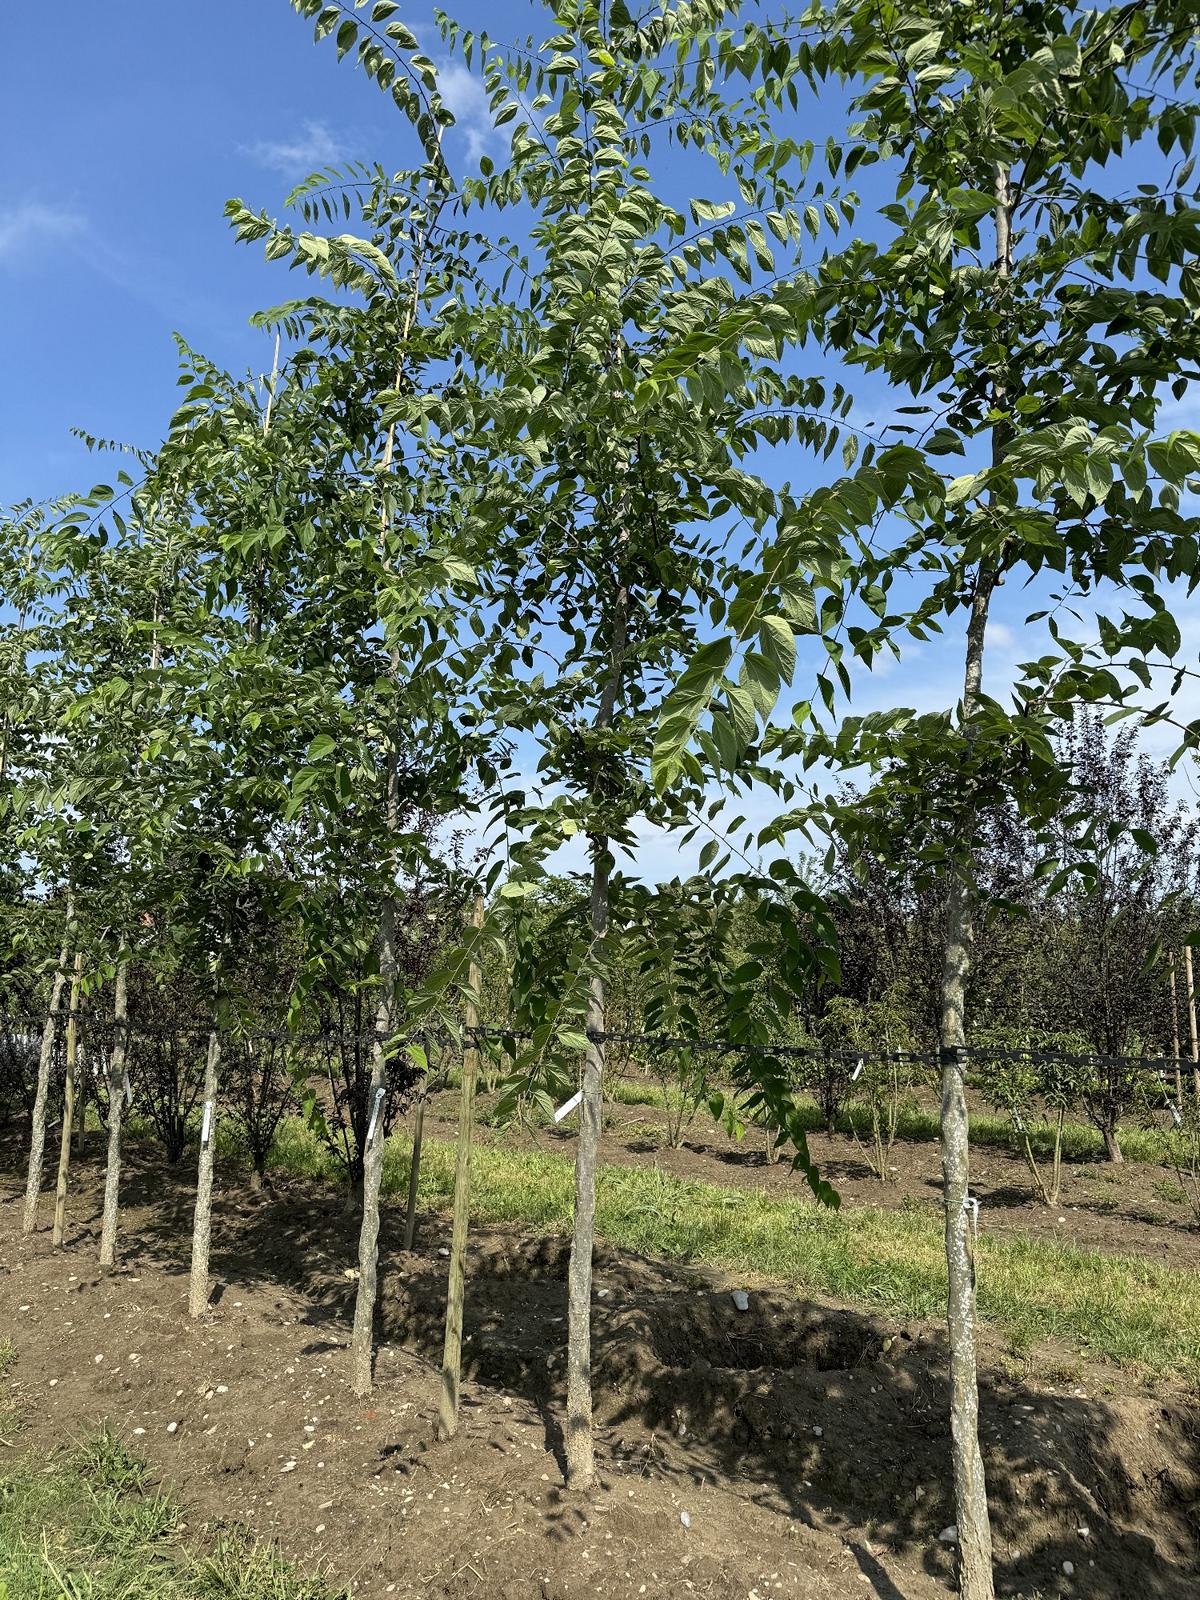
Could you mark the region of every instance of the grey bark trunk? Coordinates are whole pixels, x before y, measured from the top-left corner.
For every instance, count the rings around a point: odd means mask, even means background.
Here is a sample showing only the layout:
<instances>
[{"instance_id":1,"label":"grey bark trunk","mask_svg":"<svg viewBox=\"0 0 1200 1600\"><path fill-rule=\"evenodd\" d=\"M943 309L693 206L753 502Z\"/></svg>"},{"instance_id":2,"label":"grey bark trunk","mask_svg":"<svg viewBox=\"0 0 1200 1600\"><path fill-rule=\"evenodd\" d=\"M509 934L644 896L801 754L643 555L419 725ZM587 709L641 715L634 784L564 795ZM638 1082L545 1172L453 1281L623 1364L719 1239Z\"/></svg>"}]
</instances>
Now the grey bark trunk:
<instances>
[{"instance_id":1,"label":"grey bark trunk","mask_svg":"<svg viewBox=\"0 0 1200 1600\"><path fill-rule=\"evenodd\" d=\"M606 985L602 971L596 970L590 980L587 1022L589 1038L584 1058L579 1140L575 1169L575 1194L572 1245L568 1277L568 1342L566 1454L568 1484L575 1489L588 1489L595 1480L590 1332L596 1181L602 1118L602 1078L606 1046L596 1035L604 1033L606 1018ZM594 946L604 939L608 926L611 861L606 838L593 838L593 866L591 896L591 932Z\"/></svg>"},{"instance_id":2,"label":"grey bark trunk","mask_svg":"<svg viewBox=\"0 0 1200 1600\"><path fill-rule=\"evenodd\" d=\"M600 1037L606 1029L606 988L602 949L609 927L611 862L608 838L596 833L590 840L593 864L590 903L592 961L587 1018L588 1041L584 1056L579 1138L576 1161L572 1244L568 1274L567 1412L565 1446L567 1483L571 1488L587 1490L595 1481L595 1464L591 1370L591 1328L592 1270L597 1170L602 1121L605 1045ZM594 725L600 731L611 727L622 683L628 624L628 590L622 583L617 590L612 611L611 662ZM618 548L625 542L624 532L618 533Z\"/></svg>"},{"instance_id":3,"label":"grey bark trunk","mask_svg":"<svg viewBox=\"0 0 1200 1600\"><path fill-rule=\"evenodd\" d=\"M189 1315L194 1318L199 1317L207 1307L209 1296L209 1271L213 1177L216 1142L220 1049L219 1036L215 1030L209 1034L207 1053L202 1115L201 1144L199 1153L197 1191L195 1204L189 1299Z\"/></svg>"},{"instance_id":4,"label":"grey bark trunk","mask_svg":"<svg viewBox=\"0 0 1200 1600\"><path fill-rule=\"evenodd\" d=\"M66 1050L66 1072L60 1146L52 1240L54 1247L62 1246L65 1232L65 1211L68 1189L72 1131L75 1107L75 1086L78 1051L78 1004L83 953L77 951L70 992Z\"/></svg>"},{"instance_id":5,"label":"grey bark trunk","mask_svg":"<svg viewBox=\"0 0 1200 1600\"><path fill-rule=\"evenodd\" d=\"M438 1432L441 1439L450 1439L457 1433L461 1371L461 1355L465 1286L465 1265L469 1220L471 1154L476 1090L479 1067L479 1049L473 1035L479 1026L477 998L483 978L479 965L472 960L469 969L469 996L466 1007L466 1025L471 1038L463 1057L453 1203L453 1221ZM483 925L483 899L477 898L473 909L472 925L476 930Z\"/></svg>"},{"instance_id":6,"label":"grey bark trunk","mask_svg":"<svg viewBox=\"0 0 1200 1600\"><path fill-rule=\"evenodd\" d=\"M372 1388L373 1331L377 1288L377 1252L380 1216L379 1201L384 1151L384 1113L386 1098L387 1048L391 1036L396 976L394 941L395 906L390 898L382 914L379 939L380 985L367 1112L367 1128L375 1124L364 1152L362 1211L359 1244L359 1275L351 1347L351 1383L356 1396L365 1397Z\"/></svg>"},{"instance_id":7,"label":"grey bark trunk","mask_svg":"<svg viewBox=\"0 0 1200 1600\"><path fill-rule=\"evenodd\" d=\"M968 1205L970 1171L968 1121L965 1091L965 992L974 935L975 892L970 871L952 867L948 886L940 1022L942 1057L941 1139L945 1213L945 1245L948 1273L948 1324L950 1355L952 1462L958 1536L960 1594L964 1600L994 1600L994 1584L986 1483L978 1431L979 1408L976 1337L975 1260ZM962 717L968 748L975 742L971 723L980 706L985 640L990 604L999 574L997 558L986 556L978 564L966 639ZM998 166L995 173L997 272L1001 284L1008 278L1011 266L1010 202L1007 170ZM960 837L973 840L977 818L976 805L969 799L959 818ZM1003 459L1005 437L998 426L993 432L992 461L997 466ZM993 403L1000 407L1006 398L1002 381L993 382Z\"/></svg>"},{"instance_id":8,"label":"grey bark trunk","mask_svg":"<svg viewBox=\"0 0 1200 1600\"><path fill-rule=\"evenodd\" d=\"M43 1031L31 1125L31 1140L22 1228L23 1234L28 1235L35 1230L43 1170L46 1124L46 1111L54 1048L56 1042L62 996L66 983L67 946L65 935L52 985L49 1009ZM72 908L68 902L67 923L71 922Z\"/></svg>"},{"instance_id":9,"label":"grey bark trunk","mask_svg":"<svg viewBox=\"0 0 1200 1600\"><path fill-rule=\"evenodd\" d=\"M107 1270L114 1267L118 1221L122 1123L125 1104L125 1078L127 1067L127 962L121 961L116 972L114 1003L114 1034L110 1060L108 1092L109 1105L108 1128L108 1145L99 1260L101 1268Z\"/></svg>"}]
</instances>

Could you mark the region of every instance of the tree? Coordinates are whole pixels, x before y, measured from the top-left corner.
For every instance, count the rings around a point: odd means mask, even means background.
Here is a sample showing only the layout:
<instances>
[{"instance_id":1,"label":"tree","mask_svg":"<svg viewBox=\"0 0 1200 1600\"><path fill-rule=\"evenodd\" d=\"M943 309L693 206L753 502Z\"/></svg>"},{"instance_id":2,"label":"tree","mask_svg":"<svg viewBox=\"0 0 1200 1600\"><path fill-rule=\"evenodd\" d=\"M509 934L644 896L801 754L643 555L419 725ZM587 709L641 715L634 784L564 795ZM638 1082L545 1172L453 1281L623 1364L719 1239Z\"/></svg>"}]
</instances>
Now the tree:
<instances>
[{"instance_id":1,"label":"tree","mask_svg":"<svg viewBox=\"0 0 1200 1600\"><path fill-rule=\"evenodd\" d=\"M1109 738L1101 715L1082 713L1063 734L1060 756L1071 777L1072 794L1052 825L1058 861L1073 871L1056 898L1061 930L1060 956L1054 973L1062 1023L1080 1033L1098 1055L1171 1054L1170 998L1163 952L1183 942L1195 922L1200 866L1200 822L1182 802L1171 803L1168 768L1138 751L1135 731L1128 726Z\"/></svg>"},{"instance_id":2,"label":"tree","mask_svg":"<svg viewBox=\"0 0 1200 1600\"><path fill-rule=\"evenodd\" d=\"M789 373L785 356L802 329L793 259L802 231L792 183L772 150L766 113L752 96L737 102L714 87L711 60L728 8L673 8L638 24L623 7L556 6L556 36L512 50L447 26L447 41L479 54L498 122L513 120L508 164L464 186L483 208L531 207L531 259L523 297L490 355L488 437L499 458L482 506L496 540L487 575L497 629L483 703L499 725L526 733L538 747L537 790L515 786L496 802L511 836L524 834L500 896L518 897L539 880L544 859L567 837L585 837L590 861L589 934L574 953L551 1015L534 999L545 973L514 970L517 1016L529 1001L539 1020L515 1064L516 1091L532 1088L565 1055L584 1054L569 1295L567 1462L571 1486L587 1489L594 1479L590 1373L591 1255L609 981L628 888L617 865L641 821L688 830L701 825L702 772L682 769L656 790L647 779L663 691L702 644L705 612L720 605L719 577L733 529L774 524L786 505L748 460L763 443L827 443L824 385ZM645 160L657 133L713 154L717 181L733 198L693 200L688 216L670 201ZM761 650L734 698L735 718L713 738L727 757L737 749L756 694L779 688L794 660L790 627L765 626ZM759 215L767 215L787 262L781 277ZM659 928L678 926L671 900L660 896L653 913ZM811 585L796 580L796 615L813 617ZM773 1096L810 1172L802 1135ZM765 73L754 89L769 98L774 85Z\"/></svg>"},{"instance_id":3,"label":"tree","mask_svg":"<svg viewBox=\"0 0 1200 1600\"><path fill-rule=\"evenodd\" d=\"M983 1467L977 1441L972 1255L965 1205L968 1176L963 1068L966 987L979 908L974 858L975 819L1014 798L1044 826L1064 785L1047 732L1079 699L1129 705L1129 688L1110 661L1137 646L1173 655L1179 638L1160 586L1195 569L1195 521L1180 514L1179 487L1200 464L1200 438L1151 438L1163 400L1197 369L1195 214L1186 201L1196 106L1174 93L1196 71L1196 6L1148 3L1093 10L1067 3L998 8L945 1L884 7L850 1L827 12L816 42L796 46L794 73L843 73L858 81L851 143L829 150L833 170L887 160L896 196L879 211L883 238L830 255L819 268L820 332L831 348L911 394L918 422L901 424L907 443L865 455L850 487L811 495L812 516L767 553L771 571L802 561L812 523L847 505L853 603L831 607L821 697L828 710L850 686L846 650L867 665L907 633L919 639L962 622L963 695L952 715L846 717L828 734L805 702L774 748L811 762L888 767L888 781L856 815L832 808L832 825L869 840L909 818L908 844L943 887L946 909L940 1027L943 1056L943 1134L955 1472L962 1592L973 1600L993 1594ZM983 691L983 656L992 601L1001 582L1018 574L1062 588L1045 613L1050 653L1029 666L1010 711ZM1098 649L1065 638L1053 606L1111 585L1135 612L1100 622ZM695 675L669 729L664 769L729 683L724 662ZM1131 193L1123 181L1130 150L1157 146L1155 182ZM751 571L742 588L755 604L739 638L775 603L775 587ZM917 598L896 606L897 578L929 575ZM941 460L957 454L969 470L947 482ZM909 492L879 477L880 466L909 481ZM878 513L891 504L903 520L885 525ZM775 831L813 822L807 811ZM931 825L931 799L945 806Z\"/></svg>"}]
</instances>

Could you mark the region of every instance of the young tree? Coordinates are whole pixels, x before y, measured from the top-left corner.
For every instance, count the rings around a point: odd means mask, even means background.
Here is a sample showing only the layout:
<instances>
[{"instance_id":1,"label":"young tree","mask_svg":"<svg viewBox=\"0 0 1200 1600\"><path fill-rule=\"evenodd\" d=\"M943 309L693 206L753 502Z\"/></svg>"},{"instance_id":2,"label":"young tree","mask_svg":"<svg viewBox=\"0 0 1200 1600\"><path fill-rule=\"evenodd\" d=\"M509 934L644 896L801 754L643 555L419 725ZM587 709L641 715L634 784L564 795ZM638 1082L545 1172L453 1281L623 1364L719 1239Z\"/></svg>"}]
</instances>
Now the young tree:
<instances>
[{"instance_id":1,"label":"young tree","mask_svg":"<svg viewBox=\"0 0 1200 1600\"><path fill-rule=\"evenodd\" d=\"M1127 704L1127 684L1059 628L1054 606L1111 589L1136 610L1099 626L1102 653L1142 647L1172 655L1179 639L1161 588L1194 572L1195 522L1179 513L1179 486L1200 464L1200 441L1191 435L1151 438L1164 399L1196 370L1198 345L1190 152L1197 106L1176 93L1196 72L1195 4L1151 3L1095 9L1069 2L1000 7L936 0L882 7L850 0L827 10L817 41L796 46L793 73L843 73L854 79L857 120L847 145L830 145L833 170L885 160L895 195L879 212L881 238L829 256L819 268L820 330L831 348L911 394L919 420L902 424L908 442L863 459L846 529L855 558L852 606L831 610L823 701L832 710L838 677L848 692L847 649L868 665L906 632L925 639L951 620L962 641L963 695L950 716L845 718L836 734L824 735L806 703L776 748L811 761L888 766L888 780L857 813L833 812L836 825L874 842L894 838L899 815L910 855L922 854L946 901L939 1029L943 1054L943 1137L956 1492L962 1593L976 1600L993 1594L983 1466L977 1440L973 1267L966 1204L968 1173L963 1067L966 987L979 912L973 844L979 815L1014 798L1044 824L1064 784L1046 733L1055 718L1081 698ZM983 660L991 607L1001 583L1020 574L1049 589L1048 656L1030 666L1010 711L984 692ZM722 690L723 661L692 684L670 731L675 748ZM878 468L887 463L912 482L898 525L879 522ZM769 552L771 571L802 559L809 523ZM743 588L756 602L742 637L774 601L774 587L752 574ZM1152 164L1153 182L1131 190L1126 180L1132 151ZM898 578L925 574L929 582L898 603ZM966 471L947 482L942 460L958 454ZM814 518L826 513L830 498L821 490L810 498Z\"/></svg>"}]
</instances>

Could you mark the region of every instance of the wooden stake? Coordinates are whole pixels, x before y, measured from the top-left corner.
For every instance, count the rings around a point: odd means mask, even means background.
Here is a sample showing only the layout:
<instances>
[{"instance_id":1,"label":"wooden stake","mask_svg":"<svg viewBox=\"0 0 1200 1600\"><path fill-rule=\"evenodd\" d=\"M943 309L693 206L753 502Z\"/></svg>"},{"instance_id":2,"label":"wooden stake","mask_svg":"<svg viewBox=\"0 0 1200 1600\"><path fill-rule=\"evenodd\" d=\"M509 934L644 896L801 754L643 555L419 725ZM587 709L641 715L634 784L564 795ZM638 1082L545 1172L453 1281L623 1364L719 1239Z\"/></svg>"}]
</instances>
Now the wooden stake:
<instances>
[{"instance_id":1,"label":"wooden stake","mask_svg":"<svg viewBox=\"0 0 1200 1600\"><path fill-rule=\"evenodd\" d=\"M440 1439L450 1439L457 1433L460 1387L466 1250L469 1220L470 1171L474 1110L480 1056L473 1032L479 1027L478 997L483 977L477 960L470 961L465 1024L472 1038L464 1052L460 1096L460 1110L454 1186L453 1221L438 1432ZM480 895L475 901L470 925L478 930L483 924L483 900Z\"/></svg>"},{"instance_id":2,"label":"wooden stake","mask_svg":"<svg viewBox=\"0 0 1200 1600\"><path fill-rule=\"evenodd\" d=\"M114 999L114 1034L109 1066L108 1098L109 1102L108 1128L109 1133L99 1258L101 1268L107 1270L115 1266L115 1249L118 1219L122 1121L125 1104L125 1080L127 1065L127 962L121 961L117 968Z\"/></svg>"},{"instance_id":3,"label":"wooden stake","mask_svg":"<svg viewBox=\"0 0 1200 1600\"><path fill-rule=\"evenodd\" d=\"M1170 953L1169 964L1170 986L1172 1005L1172 1035L1174 1066L1176 1106L1182 1109L1183 1093L1180 1050L1178 1003L1176 973L1176 956L1173 949Z\"/></svg>"},{"instance_id":4,"label":"wooden stake","mask_svg":"<svg viewBox=\"0 0 1200 1600\"><path fill-rule=\"evenodd\" d=\"M66 1045L66 1069L59 1163L58 1168L52 1242L56 1248L62 1245L65 1229L65 1211L71 1150L71 1137L75 1103L75 1081L78 1047L77 1013L82 964L82 952L76 952L70 995Z\"/></svg>"},{"instance_id":5,"label":"wooden stake","mask_svg":"<svg viewBox=\"0 0 1200 1600\"><path fill-rule=\"evenodd\" d=\"M207 1307L209 1295L209 1263L210 1255L212 1190L216 1140L218 1077L220 1054L219 1036L215 1029L209 1034L206 1065L194 1224L189 1297L189 1315L194 1318L199 1317Z\"/></svg>"},{"instance_id":6,"label":"wooden stake","mask_svg":"<svg viewBox=\"0 0 1200 1600\"><path fill-rule=\"evenodd\" d=\"M1193 1066L1193 1094L1200 1101L1200 1049L1198 1045L1196 999L1194 981L1192 947L1189 945L1184 947L1185 975L1188 994L1191 1055Z\"/></svg>"},{"instance_id":7,"label":"wooden stake","mask_svg":"<svg viewBox=\"0 0 1200 1600\"><path fill-rule=\"evenodd\" d=\"M24 1236L34 1232L42 1178L46 1125L46 1110L54 1049L56 1043L62 995L66 984L66 969L68 950L65 933L53 981L49 1009L43 1031L34 1104L31 1119L31 1140L22 1228ZM69 901L66 918L68 927L72 919L72 906Z\"/></svg>"}]
</instances>

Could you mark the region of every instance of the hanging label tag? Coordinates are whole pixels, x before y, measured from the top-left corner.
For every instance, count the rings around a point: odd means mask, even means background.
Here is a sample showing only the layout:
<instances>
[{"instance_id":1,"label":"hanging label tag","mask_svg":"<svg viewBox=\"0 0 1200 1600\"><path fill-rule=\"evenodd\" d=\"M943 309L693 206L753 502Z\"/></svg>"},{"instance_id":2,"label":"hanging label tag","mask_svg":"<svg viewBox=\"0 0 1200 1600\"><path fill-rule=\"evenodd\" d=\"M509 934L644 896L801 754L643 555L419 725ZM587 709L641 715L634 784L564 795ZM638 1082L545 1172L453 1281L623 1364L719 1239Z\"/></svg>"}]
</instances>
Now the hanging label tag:
<instances>
[{"instance_id":1,"label":"hanging label tag","mask_svg":"<svg viewBox=\"0 0 1200 1600\"><path fill-rule=\"evenodd\" d=\"M366 1147L370 1147L373 1141L376 1127L386 1092L381 1086L376 1092L366 1137Z\"/></svg>"},{"instance_id":2,"label":"hanging label tag","mask_svg":"<svg viewBox=\"0 0 1200 1600\"><path fill-rule=\"evenodd\" d=\"M860 1058L850 1078L851 1083L857 1081L864 1068L864 1060Z\"/></svg>"},{"instance_id":3,"label":"hanging label tag","mask_svg":"<svg viewBox=\"0 0 1200 1600\"><path fill-rule=\"evenodd\" d=\"M124 1075L123 1091L126 1107L131 1106L133 1097L131 1082L127 1070Z\"/></svg>"},{"instance_id":4,"label":"hanging label tag","mask_svg":"<svg viewBox=\"0 0 1200 1600\"><path fill-rule=\"evenodd\" d=\"M213 1108L213 1101L205 1101L201 1132L201 1148L207 1148L210 1139Z\"/></svg>"},{"instance_id":5,"label":"hanging label tag","mask_svg":"<svg viewBox=\"0 0 1200 1600\"><path fill-rule=\"evenodd\" d=\"M1174 1126L1178 1128L1182 1125L1182 1116L1178 1105L1171 1101L1169 1108Z\"/></svg>"},{"instance_id":6,"label":"hanging label tag","mask_svg":"<svg viewBox=\"0 0 1200 1600\"><path fill-rule=\"evenodd\" d=\"M552 1118L556 1124L560 1122L581 1104L583 1095L582 1088L567 1101L557 1108Z\"/></svg>"}]
</instances>

